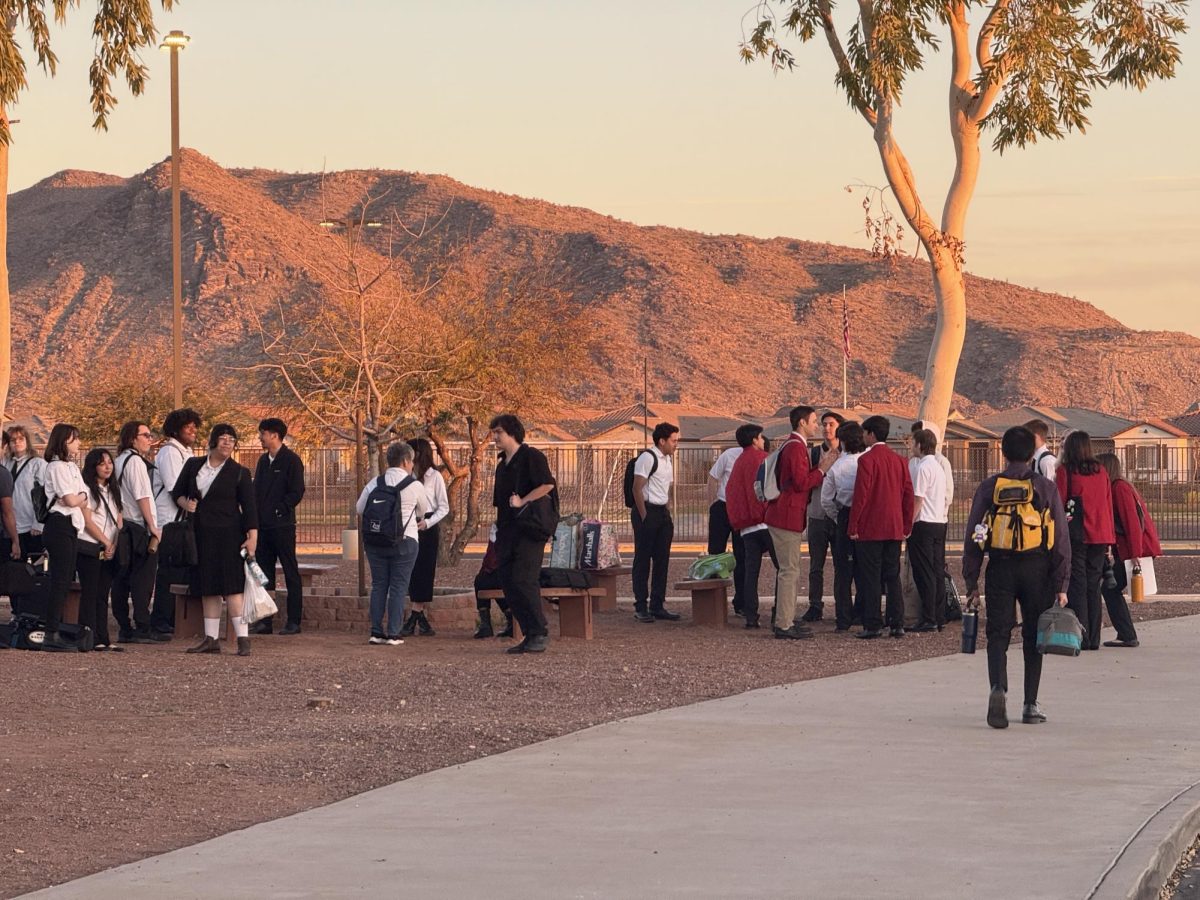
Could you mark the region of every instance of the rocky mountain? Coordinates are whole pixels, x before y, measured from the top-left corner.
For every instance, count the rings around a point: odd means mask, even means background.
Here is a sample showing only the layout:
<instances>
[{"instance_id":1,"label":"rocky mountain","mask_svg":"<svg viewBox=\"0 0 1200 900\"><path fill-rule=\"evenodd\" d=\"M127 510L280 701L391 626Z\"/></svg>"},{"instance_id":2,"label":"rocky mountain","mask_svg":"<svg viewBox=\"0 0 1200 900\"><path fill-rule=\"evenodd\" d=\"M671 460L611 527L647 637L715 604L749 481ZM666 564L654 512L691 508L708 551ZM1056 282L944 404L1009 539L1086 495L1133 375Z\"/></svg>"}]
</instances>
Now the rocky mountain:
<instances>
[{"instance_id":1,"label":"rocky mountain","mask_svg":"<svg viewBox=\"0 0 1200 900\"><path fill-rule=\"evenodd\" d=\"M599 338L591 358L579 361L588 374L575 402L599 408L640 399L643 357L648 355L653 398L758 414L801 399L840 401L842 292L845 287L851 318L850 401L916 404L934 317L927 265L918 260L883 263L862 250L781 238L771 240L633 225L591 211L475 189L445 177L377 170L310 174L225 169L190 149L182 157L186 356L192 371L217 371L255 358L251 311L283 302L299 313L335 287L329 275L345 265L345 241L320 229L321 220L371 218L428 230L410 253L413 267L434 266L450 249L468 246L494 267L534 259L553 267ZM119 366L167 351L171 317L169 165L165 162L129 179L78 171L64 171L10 197L9 253L14 316L14 408L38 410L55 382L85 383L97 366ZM1114 414L1176 415L1200 396L1200 340L1181 333L1134 331L1085 302L985 279L968 277L969 329L957 386L959 406L968 412L1026 404L1093 407ZM382 262L396 231L385 228L359 231L362 252Z\"/></svg>"}]
</instances>

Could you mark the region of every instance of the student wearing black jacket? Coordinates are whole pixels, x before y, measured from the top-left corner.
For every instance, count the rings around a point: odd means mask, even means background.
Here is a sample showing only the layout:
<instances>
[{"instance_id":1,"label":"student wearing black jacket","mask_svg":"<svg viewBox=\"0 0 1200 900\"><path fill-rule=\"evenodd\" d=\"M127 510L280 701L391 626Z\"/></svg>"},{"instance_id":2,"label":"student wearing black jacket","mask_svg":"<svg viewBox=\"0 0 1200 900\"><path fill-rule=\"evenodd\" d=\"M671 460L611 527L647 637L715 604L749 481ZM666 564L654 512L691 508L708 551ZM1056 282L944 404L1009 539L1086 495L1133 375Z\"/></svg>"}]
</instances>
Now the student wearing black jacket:
<instances>
[{"instance_id":1,"label":"student wearing black jacket","mask_svg":"<svg viewBox=\"0 0 1200 900\"><path fill-rule=\"evenodd\" d=\"M302 586L296 554L296 522L295 509L302 500L305 490L303 462L300 457L282 443L287 433L286 423L278 418L268 418L259 423L259 439L264 452L258 461L254 477L256 504L259 514L259 535L255 559L269 580L267 590L275 590L276 563L282 568L287 592L287 621L280 635L300 634L302 615ZM253 634L271 634L273 627L273 617L267 617L254 625Z\"/></svg>"}]
</instances>

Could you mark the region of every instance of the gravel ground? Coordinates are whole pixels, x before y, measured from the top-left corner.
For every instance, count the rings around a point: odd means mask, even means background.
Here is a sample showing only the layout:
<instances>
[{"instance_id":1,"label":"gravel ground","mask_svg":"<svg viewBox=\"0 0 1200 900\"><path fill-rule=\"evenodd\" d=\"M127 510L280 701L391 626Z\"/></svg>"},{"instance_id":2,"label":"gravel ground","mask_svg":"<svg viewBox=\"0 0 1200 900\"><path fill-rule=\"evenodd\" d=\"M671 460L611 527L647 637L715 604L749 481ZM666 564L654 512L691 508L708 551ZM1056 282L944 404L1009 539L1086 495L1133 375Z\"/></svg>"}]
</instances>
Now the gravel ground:
<instances>
[{"instance_id":1,"label":"gravel ground","mask_svg":"<svg viewBox=\"0 0 1200 900\"><path fill-rule=\"evenodd\" d=\"M634 623L626 603L619 612L597 614L595 641L555 640L543 656L505 656L503 641L475 641L462 633L410 639L401 647L367 646L363 636L309 633L296 637L256 637L250 658L185 656L180 643L130 646L124 654L48 654L0 651L0 771L4 771L0 827L0 897L8 897L200 841L245 826L318 806L388 783L615 719L748 690L958 652L959 630L866 642L833 633L831 621L816 624L816 639L797 643L771 640L767 631L700 629L689 623ZM1200 602L1146 604L1133 609L1138 621L1200 613ZM478 563L466 562L438 578L444 584L467 584ZM347 564L329 583L353 580L353 566ZM310 711L308 700L331 697L332 707Z\"/></svg>"}]
</instances>

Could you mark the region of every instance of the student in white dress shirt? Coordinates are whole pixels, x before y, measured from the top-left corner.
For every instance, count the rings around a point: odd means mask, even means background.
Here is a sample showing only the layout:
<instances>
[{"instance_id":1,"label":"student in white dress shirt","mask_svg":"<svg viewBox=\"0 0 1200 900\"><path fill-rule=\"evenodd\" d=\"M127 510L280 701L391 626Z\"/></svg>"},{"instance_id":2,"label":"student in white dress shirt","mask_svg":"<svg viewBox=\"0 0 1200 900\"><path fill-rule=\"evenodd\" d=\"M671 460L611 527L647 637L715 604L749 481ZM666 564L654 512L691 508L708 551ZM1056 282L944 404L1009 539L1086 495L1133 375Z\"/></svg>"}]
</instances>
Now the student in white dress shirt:
<instances>
[{"instance_id":1,"label":"student in white dress shirt","mask_svg":"<svg viewBox=\"0 0 1200 900\"><path fill-rule=\"evenodd\" d=\"M727 486L736 461L743 453L747 445L740 445L723 450L708 473L709 513L708 536L708 551L710 555L725 552L731 536L736 567L744 567L744 549L741 533L731 527L727 510ZM735 614L742 615L742 588L740 579L735 579L733 606Z\"/></svg>"},{"instance_id":2,"label":"student in white dress shirt","mask_svg":"<svg viewBox=\"0 0 1200 900\"><path fill-rule=\"evenodd\" d=\"M77 570L81 591L79 623L92 629L95 651L107 650L120 651L125 649L111 644L108 627L110 590L114 572L118 535L123 525L120 492L111 490L115 462L107 449L94 447L85 457L82 478L89 492L89 503L84 509L85 528L78 541Z\"/></svg>"},{"instance_id":3,"label":"student in white dress shirt","mask_svg":"<svg viewBox=\"0 0 1200 900\"><path fill-rule=\"evenodd\" d=\"M853 559L853 545L848 532L850 509L852 503L859 459L865 450L864 435L860 422L847 422L837 429L836 436L841 453L828 472L820 488L821 507L826 516L837 524L833 539L832 554L834 566L834 595L837 632L848 632L856 617L852 595L854 566Z\"/></svg>"},{"instance_id":4,"label":"student in white dress shirt","mask_svg":"<svg viewBox=\"0 0 1200 900\"><path fill-rule=\"evenodd\" d=\"M635 548L632 577L636 620L649 623L655 620L679 620L680 614L666 610L664 606L673 533L673 522L668 505L673 477L672 458L679 442L679 428L666 422L657 424L652 433L654 447L640 453L635 463L633 491L635 506L631 513Z\"/></svg>"},{"instance_id":5,"label":"student in white dress shirt","mask_svg":"<svg viewBox=\"0 0 1200 900\"><path fill-rule=\"evenodd\" d=\"M945 547L948 517L947 482L945 471L936 456L937 438L931 429L922 429L913 436L914 447L919 454L913 479L914 501L914 524L908 540L908 552L912 565L914 579L920 598L920 610L916 626L907 630L916 632L941 631L945 623Z\"/></svg>"},{"instance_id":6,"label":"student in white dress shirt","mask_svg":"<svg viewBox=\"0 0 1200 900\"><path fill-rule=\"evenodd\" d=\"M119 437L118 455L115 460L115 481L121 491L125 529L130 535L130 563L115 574L112 590L112 612L119 626L118 643L150 643L156 640L170 640L167 634L152 635L150 625L150 608L157 567L157 545L161 538L156 512L149 456L155 435L145 422L132 421L123 424ZM132 599L133 619L131 623L129 607Z\"/></svg>"},{"instance_id":7,"label":"student in white dress shirt","mask_svg":"<svg viewBox=\"0 0 1200 900\"><path fill-rule=\"evenodd\" d=\"M402 637L414 635L431 636L435 633L426 615L426 605L432 602L440 540L439 522L449 513L448 497L444 479L434 463L433 448L426 438L413 438L406 442L414 451L413 476L424 486L429 504L429 510L419 524L418 543L418 556L409 580L409 592L412 603L411 610L400 632Z\"/></svg>"},{"instance_id":8,"label":"student in white dress shirt","mask_svg":"<svg viewBox=\"0 0 1200 900\"><path fill-rule=\"evenodd\" d=\"M74 460L78 455L80 447L79 431L74 425L59 423L52 429L44 455L47 465L45 488L51 506L43 531L43 540L48 558L50 586L46 614L46 645L54 649L78 649L76 645L63 639L58 632L65 600L76 571L77 543L79 534L83 532L85 523L83 508L87 505L88 497L80 471Z\"/></svg>"},{"instance_id":9,"label":"student in white dress shirt","mask_svg":"<svg viewBox=\"0 0 1200 900\"><path fill-rule=\"evenodd\" d=\"M185 462L193 456L193 451L201 421L200 413L188 407L169 412L163 423L163 435L166 439L155 456L152 483L156 516L160 529L168 523L175 521L180 512L171 493ZM175 597L169 591L172 584L186 584L190 578L190 571L185 568L174 568L163 565L160 559L156 571L153 606L151 614L151 634L158 639L163 635L171 635L174 630Z\"/></svg>"},{"instance_id":10,"label":"student in white dress shirt","mask_svg":"<svg viewBox=\"0 0 1200 900\"><path fill-rule=\"evenodd\" d=\"M32 490L36 483L45 483L46 461L34 453L28 432L23 426L13 425L5 433L9 440L6 456L6 464L12 474L14 483L13 506L22 554L27 560L38 556L42 553L42 525L35 518L32 501Z\"/></svg>"}]
</instances>

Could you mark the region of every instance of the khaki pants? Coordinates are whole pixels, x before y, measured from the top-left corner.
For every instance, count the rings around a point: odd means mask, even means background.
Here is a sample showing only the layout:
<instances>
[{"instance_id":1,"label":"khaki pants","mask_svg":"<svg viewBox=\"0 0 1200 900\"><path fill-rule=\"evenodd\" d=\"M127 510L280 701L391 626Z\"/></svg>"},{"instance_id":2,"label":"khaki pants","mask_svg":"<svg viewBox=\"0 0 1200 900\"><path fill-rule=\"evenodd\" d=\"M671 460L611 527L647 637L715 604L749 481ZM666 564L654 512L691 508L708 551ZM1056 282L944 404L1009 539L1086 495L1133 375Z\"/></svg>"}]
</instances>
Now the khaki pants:
<instances>
[{"instance_id":1,"label":"khaki pants","mask_svg":"<svg viewBox=\"0 0 1200 900\"><path fill-rule=\"evenodd\" d=\"M801 558L802 532L796 532L769 526L769 530L775 548L778 565L776 588L776 627L784 629L790 628L794 622Z\"/></svg>"}]
</instances>

